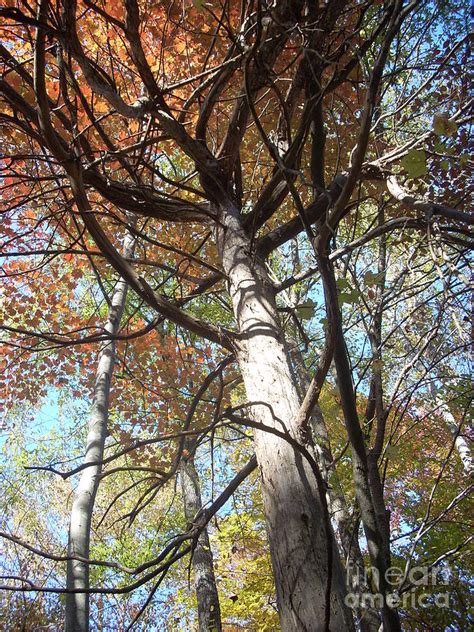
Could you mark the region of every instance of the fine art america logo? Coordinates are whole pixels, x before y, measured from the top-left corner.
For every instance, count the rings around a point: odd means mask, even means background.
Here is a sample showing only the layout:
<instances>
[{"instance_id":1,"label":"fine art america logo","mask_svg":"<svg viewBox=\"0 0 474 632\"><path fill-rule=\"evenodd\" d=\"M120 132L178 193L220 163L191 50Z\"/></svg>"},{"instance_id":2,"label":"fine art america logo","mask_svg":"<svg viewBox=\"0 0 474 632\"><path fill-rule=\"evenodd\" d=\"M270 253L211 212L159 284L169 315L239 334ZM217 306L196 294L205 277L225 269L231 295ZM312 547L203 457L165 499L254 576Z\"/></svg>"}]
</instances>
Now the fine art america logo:
<instances>
[{"instance_id":1,"label":"fine art america logo","mask_svg":"<svg viewBox=\"0 0 474 632\"><path fill-rule=\"evenodd\" d=\"M444 590L437 591L436 587L446 586L449 582L443 577L441 569L424 566L414 566L408 572L398 567L390 567L385 573L386 592L385 601L390 608L409 607L426 607L430 604L440 608L449 608L449 594ZM349 564L347 575L348 592L345 599L346 605L353 609L382 608L384 604L383 594L379 592L380 584L380 574L376 568L362 570ZM360 587L356 592L355 587ZM423 588L430 589L424 591Z\"/></svg>"}]
</instances>

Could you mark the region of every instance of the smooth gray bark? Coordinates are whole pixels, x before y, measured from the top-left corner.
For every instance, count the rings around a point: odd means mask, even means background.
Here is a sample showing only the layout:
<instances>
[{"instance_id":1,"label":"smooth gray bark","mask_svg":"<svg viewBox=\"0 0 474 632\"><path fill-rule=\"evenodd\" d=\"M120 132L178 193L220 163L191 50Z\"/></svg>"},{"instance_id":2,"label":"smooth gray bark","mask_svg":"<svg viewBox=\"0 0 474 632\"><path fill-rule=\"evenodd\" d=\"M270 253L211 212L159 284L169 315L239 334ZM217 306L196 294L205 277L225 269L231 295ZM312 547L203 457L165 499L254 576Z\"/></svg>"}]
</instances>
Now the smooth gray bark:
<instances>
[{"instance_id":1,"label":"smooth gray bark","mask_svg":"<svg viewBox=\"0 0 474 632\"><path fill-rule=\"evenodd\" d=\"M116 356L115 342L111 340L104 344L99 354L85 454L83 464L96 463L82 470L74 497L70 520L68 547L68 555L89 559L92 514L102 468L100 464L103 458L104 447L108 429L108 415L111 383ZM86 591L66 594L66 632L87 632L89 628L89 595ZM127 283L120 278L113 293L107 321L104 328L107 333L114 335L118 333L127 293ZM89 587L89 565L79 560L69 559L67 566L67 589L88 591ZM124 257L130 257L133 251L134 238L128 235L124 244Z\"/></svg>"},{"instance_id":2,"label":"smooth gray bark","mask_svg":"<svg viewBox=\"0 0 474 632\"><path fill-rule=\"evenodd\" d=\"M204 529L197 540L192 556L193 577L197 600L199 632L220 632L222 628L219 599L214 571L213 557L207 529ZM194 455L183 458L180 466L181 482L185 515L188 523L192 523L202 507L199 476L194 463Z\"/></svg>"},{"instance_id":3,"label":"smooth gray bark","mask_svg":"<svg viewBox=\"0 0 474 632\"><path fill-rule=\"evenodd\" d=\"M353 630L352 616L344 604L345 587L343 575L334 535L325 531L322 508L313 472L299 453L285 440L261 429L254 432L255 450L260 470L265 514L282 631L287 632L318 632L326 629L325 595L328 581L327 554L328 545L333 549L332 580L330 602L330 630ZM249 240L241 228L237 208L227 207L221 211L222 226L218 232L218 244L221 260L229 281L229 289L240 335L237 356L253 418L258 422L281 431L287 430L296 440L298 434L295 421L299 407L299 400L284 339L284 335L277 313L273 288L262 265L252 258Z\"/></svg>"}]
</instances>

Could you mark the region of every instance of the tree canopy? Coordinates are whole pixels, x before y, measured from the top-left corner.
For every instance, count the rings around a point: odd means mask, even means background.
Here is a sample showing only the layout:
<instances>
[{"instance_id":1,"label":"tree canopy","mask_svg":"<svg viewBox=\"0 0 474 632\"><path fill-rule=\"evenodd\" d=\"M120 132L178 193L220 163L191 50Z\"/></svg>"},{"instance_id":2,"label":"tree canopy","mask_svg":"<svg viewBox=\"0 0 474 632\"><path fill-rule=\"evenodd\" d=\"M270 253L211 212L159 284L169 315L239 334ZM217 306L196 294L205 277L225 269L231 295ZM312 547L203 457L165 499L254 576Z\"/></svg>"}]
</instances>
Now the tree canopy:
<instances>
[{"instance_id":1,"label":"tree canopy","mask_svg":"<svg viewBox=\"0 0 474 632\"><path fill-rule=\"evenodd\" d=\"M472 98L470 94L468 10L459 0L209 0L4 0L0 9L0 184L2 300L0 385L2 404L0 620L4 629L226 631L467 630L471 628L472 534L471 380L469 354L472 336L470 258L472 242Z\"/></svg>"}]
</instances>

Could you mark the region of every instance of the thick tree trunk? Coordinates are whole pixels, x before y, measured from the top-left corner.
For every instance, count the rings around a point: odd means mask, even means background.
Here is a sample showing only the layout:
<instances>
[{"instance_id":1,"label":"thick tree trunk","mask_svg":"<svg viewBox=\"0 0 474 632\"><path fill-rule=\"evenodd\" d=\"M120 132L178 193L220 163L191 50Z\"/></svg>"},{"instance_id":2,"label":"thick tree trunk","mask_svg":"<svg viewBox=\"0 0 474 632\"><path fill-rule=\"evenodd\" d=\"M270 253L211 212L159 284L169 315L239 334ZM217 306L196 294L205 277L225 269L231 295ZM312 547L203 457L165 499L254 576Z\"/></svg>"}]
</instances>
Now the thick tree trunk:
<instances>
[{"instance_id":1,"label":"thick tree trunk","mask_svg":"<svg viewBox=\"0 0 474 632\"><path fill-rule=\"evenodd\" d=\"M192 563L197 603L199 626L199 632L220 632L222 628L219 598L215 578L212 552L207 529L203 529L197 541L193 552ZM191 454L188 458L183 458L180 469L181 477L181 485L183 497L185 515L188 522L192 523L195 517L202 508L199 477L194 464L194 458Z\"/></svg>"},{"instance_id":2,"label":"thick tree trunk","mask_svg":"<svg viewBox=\"0 0 474 632\"><path fill-rule=\"evenodd\" d=\"M91 522L94 504L98 486L107 430L110 390L115 360L115 344L113 340L105 343L99 355L85 455L83 464L94 463L82 471L72 506L69 531L68 555L84 558L89 558ZM66 594L66 632L87 632L89 628L89 595L86 591ZM114 335L118 332L127 294L127 283L119 278L113 294L105 329L107 333ZM70 559L67 566L67 590L87 591L89 587L89 565L81 561ZM133 250L134 238L128 237L124 246L124 256L129 257Z\"/></svg>"},{"instance_id":3,"label":"thick tree trunk","mask_svg":"<svg viewBox=\"0 0 474 632\"><path fill-rule=\"evenodd\" d=\"M327 549L332 546L333 562L331 570L330 629L340 631L353 630L351 615L344 603L344 580L334 536L325 531L322 507L313 473L304 458L286 441L268 432L256 430L254 434L256 453L261 473L264 505L281 625L283 632L316 632L327 629L325 596L328 582ZM240 335L237 356L251 408L250 413L256 421L281 431L287 430L295 439L298 435L295 421L299 406L299 400L274 299L274 291L262 265L253 260L248 239L241 228L236 208L225 208L221 214L222 225L218 234L218 243L221 260L229 281L229 288Z\"/></svg>"}]
</instances>

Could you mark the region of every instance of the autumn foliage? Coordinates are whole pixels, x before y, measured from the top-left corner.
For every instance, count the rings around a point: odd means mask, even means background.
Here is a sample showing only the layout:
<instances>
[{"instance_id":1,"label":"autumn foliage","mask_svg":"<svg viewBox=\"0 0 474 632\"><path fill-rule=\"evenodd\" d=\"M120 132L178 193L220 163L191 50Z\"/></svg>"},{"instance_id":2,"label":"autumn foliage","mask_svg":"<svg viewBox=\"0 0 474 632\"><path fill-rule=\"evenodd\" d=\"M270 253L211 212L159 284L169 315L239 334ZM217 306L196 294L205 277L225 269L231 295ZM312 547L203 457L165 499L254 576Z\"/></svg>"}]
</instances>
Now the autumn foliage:
<instances>
[{"instance_id":1,"label":"autumn foliage","mask_svg":"<svg viewBox=\"0 0 474 632\"><path fill-rule=\"evenodd\" d=\"M202 630L202 595L191 587L202 545L208 551L220 607L215 629L294 632L313 616L309 604L320 599L318 620L310 630L325 630L343 620L347 630L469 630L469 583L472 579L470 495L472 491L470 347L470 301L472 99L469 90L468 10L457 0L244 1L164 0L3 0L0 9L0 188L2 287L1 324L2 482L5 486L0 528L6 551L1 572L0 616L9 630L61 629L68 583L68 521L80 479L87 466L87 436L98 400L101 357L112 356L102 414L104 438L93 501L88 565L91 630ZM398 586L399 606L343 608L351 559L366 569L404 568L407 573ZM299 471L293 489L304 526L294 560L308 537L322 557L295 570L275 524L293 525L282 504L287 473ZM427 588L424 610L418 603L423 589L407 581L411 566L438 569L450 608L437 607L438 586ZM201 507L191 520L186 476L194 481ZM387 596L390 587L370 583L350 590ZM282 577L295 571L295 593L288 595ZM306 515L301 498L312 498Z\"/></svg>"}]
</instances>

